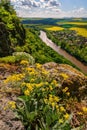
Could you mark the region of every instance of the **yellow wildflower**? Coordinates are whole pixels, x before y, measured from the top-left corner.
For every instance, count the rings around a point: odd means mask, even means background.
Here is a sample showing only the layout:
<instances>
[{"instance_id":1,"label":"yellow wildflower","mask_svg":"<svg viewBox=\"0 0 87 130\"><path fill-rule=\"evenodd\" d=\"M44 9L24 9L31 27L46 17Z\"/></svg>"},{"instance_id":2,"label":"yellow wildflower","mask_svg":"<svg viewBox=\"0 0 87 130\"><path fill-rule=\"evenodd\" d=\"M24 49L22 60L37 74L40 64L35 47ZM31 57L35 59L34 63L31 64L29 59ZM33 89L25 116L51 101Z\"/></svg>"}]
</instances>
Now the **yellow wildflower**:
<instances>
[{"instance_id":1,"label":"yellow wildflower","mask_svg":"<svg viewBox=\"0 0 87 130\"><path fill-rule=\"evenodd\" d=\"M61 73L60 76L62 76L64 79L65 80L69 78L67 74L63 73Z\"/></svg>"},{"instance_id":2,"label":"yellow wildflower","mask_svg":"<svg viewBox=\"0 0 87 130\"><path fill-rule=\"evenodd\" d=\"M83 115L83 113L81 112L77 112L78 115Z\"/></svg>"},{"instance_id":3,"label":"yellow wildflower","mask_svg":"<svg viewBox=\"0 0 87 130\"><path fill-rule=\"evenodd\" d=\"M69 96L70 96L70 92L67 92L66 95Z\"/></svg>"},{"instance_id":4,"label":"yellow wildflower","mask_svg":"<svg viewBox=\"0 0 87 130\"><path fill-rule=\"evenodd\" d=\"M48 89L53 90L53 87L51 86L48 87L50 88Z\"/></svg>"},{"instance_id":5,"label":"yellow wildflower","mask_svg":"<svg viewBox=\"0 0 87 130\"><path fill-rule=\"evenodd\" d=\"M68 89L68 87L65 87L62 91L65 93Z\"/></svg>"},{"instance_id":6,"label":"yellow wildflower","mask_svg":"<svg viewBox=\"0 0 87 130\"><path fill-rule=\"evenodd\" d=\"M59 106L57 105L55 106L58 111Z\"/></svg>"},{"instance_id":7,"label":"yellow wildflower","mask_svg":"<svg viewBox=\"0 0 87 130\"><path fill-rule=\"evenodd\" d=\"M24 94L27 96L29 96L30 92L28 89L24 91Z\"/></svg>"},{"instance_id":8,"label":"yellow wildflower","mask_svg":"<svg viewBox=\"0 0 87 130\"><path fill-rule=\"evenodd\" d=\"M56 96L54 96L54 101L59 102L60 100L60 98Z\"/></svg>"},{"instance_id":9,"label":"yellow wildflower","mask_svg":"<svg viewBox=\"0 0 87 130\"><path fill-rule=\"evenodd\" d=\"M47 70L43 69L42 70L42 74L44 75L48 75L49 73Z\"/></svg>"},{"instance_id":10,"label":"yellow wildflower","mask_svg":"<svg viewBox=\"0 0 87 130\"><path fill-rule=\"evenodd\" d=\"M64 116L64 117L66 120L69 119L69 115L70 116L67 112Z\"/></svg>"},{"instance_id":11,"label":"yellow wildflower","mask_svg":"<svg viewBox=\"0 0 87 130\"><path fill-rule=\"evenodd\" d=\"M65 112L66 111L64 107L62 106L61 105L60 110L61 112Z\"/></svg>"},{"instance_id":12,"label":"yellow wildflower","mask_svg":"<svg viewBox=\"0 0 87 130\"><path fill-rule=\"evenodd\" d=\"M26 85L26 83L24 81L21 85L21 87L25 87Z\"/></svg>"},{"instance_id":13,"label":"yellow wildflower","mask_svg":"<svg viewBox=\"0 0 87 130\"><path fill-rule=\"evenodd\" d=\"M37 86L35 87L39 88L43 86L45 84L42 82L35 85Z\"/></svg>"},{"instance_id":14,"label":"yellow wildflower","mask_svg":"<svg viewBox=\"0 0 87 130\"><path fill-rule=\"evenodd\" d=\"M8 106L5 106L4 109L5 112L8 108Z\"/></svg>"},{"instance_id":15,"label":"yellow wildflower","mask_svg":"<svg viewBox=\"0 0 87 130\"><path fill-rule=\"evenodd\" d=\"M27 67L26 70L28 73L33 73L31 72L35 73L36 72L34 68Z\"/></svg>"},{"instance_id":16,"label":"yellow wildflower","mask_svg":"<svg viewBox=\"0 0 87 130\"><path fill-rule=\"evenodd\" d=\"M54 100L52 97L49 97L49 101L51 104Z\"/></svg>"},{"instance_id":17,"label":"yellow wildflower","mask_svg":"<svg viewBox=\"0 0 87 130\"><path fill-rule=\"evenodd\" d=\"M57 122L62 123L64 122L63 119L58 119L60 120Z\"/></svg>"},{"instance_id":18,"label":"yellow wildflower","mask_svg":"<svg viewBox=\"0 0 87 130\"><path fill-rule=\"evenodd\" d=\"M26 83L26 87L27 87L29 91L32 91L33 88L31 84L30 83Z\"/></svg>"},{"instance_id":19,"label":"yellow wildflower","mask_svg":"<svg viewBox=\"0 0 87 130\"><path fill-rule=\"evenodd\" d=\"M53 101L51 104L53 108L55 107L55 103Z\"/></svg>"},{"instance_id":20,"label":"yellow wildflower","mask_svg":"<svg viewBox=\"0 0 87 130\"><path fill-rule=\"evenodd\" d=\"M38 63L36 63L36 68L39 69L43 66L42 65Z\"/></svg>"},{"instance_id":21,"label":"yellow wildflower","mask_svg":"<svg viewBox=\"0 0 87 130\"><path fill-rule=\"evenodd\" d=\"M55 85L57 84L57 81L55 80L54 79L52 83Z\"/></svg>"},{"instance_id":22,"label":"yellow wildflower","mask_svg":"<svg viewBox=\"0 0 87 130\"><path fill-rule=\"evenodd\" d=\"M11 107L13 109L17 108L16 107L16 102L12 101L11 101L9 102L8 103L9 107Z\"/></svg>"},{"instance_id":23,"label":"yellow wildflower","mask_svg":"<svg viewBox=\"0 0 87 130\"><path fill-rule=\"evenodd\" d=\"M28 65L30 63L26 60L23 60L19 63L22 65Z\"/></svg>"},{"instance_id":24,"label":"yellow wildflower","mask_svg":"<svg viewBox=\"0 0 87 130\"><path fill-rule=\"evenodd\" d=\"M83 107L82 109L84 113L87 113L87 107Z\"/></svg>"},{"instance_id":25,"label":"yellow wildflower","mask_svg":"<svg viewBox=\"0 0 87 130\"><path fill-rule=\"evenodd\" d=\"M7 83L12 82L10 83L20 81L26 76L23 74L13 74L15 75L8 76L8 78L3 82L5 83Z\"/></svg>"}]
</instances>

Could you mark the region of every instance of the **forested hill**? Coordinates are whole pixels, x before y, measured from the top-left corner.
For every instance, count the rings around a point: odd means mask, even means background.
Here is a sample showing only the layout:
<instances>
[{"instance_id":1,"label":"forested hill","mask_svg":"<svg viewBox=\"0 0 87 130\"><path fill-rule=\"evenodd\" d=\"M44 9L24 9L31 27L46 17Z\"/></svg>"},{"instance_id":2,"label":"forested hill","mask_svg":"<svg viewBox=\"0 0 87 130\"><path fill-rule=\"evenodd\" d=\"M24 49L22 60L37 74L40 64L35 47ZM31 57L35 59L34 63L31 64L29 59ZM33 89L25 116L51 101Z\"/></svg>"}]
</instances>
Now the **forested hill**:
<instances>
[{"instance_id":1,"label":"forested hill","mask_svg":"<svg viewBox=\"0 0 87 130\"><path fill-rule=\"evenodd\" d=\"M20 45L20 46L24 45L25 41L25 30L22 24L21 24L19 19L16 15L16 13L11 5L9 0L0 0L0 56L6 56L10 54L14 51L15 51L15 46Z\"/></svg>"}]
</instances>

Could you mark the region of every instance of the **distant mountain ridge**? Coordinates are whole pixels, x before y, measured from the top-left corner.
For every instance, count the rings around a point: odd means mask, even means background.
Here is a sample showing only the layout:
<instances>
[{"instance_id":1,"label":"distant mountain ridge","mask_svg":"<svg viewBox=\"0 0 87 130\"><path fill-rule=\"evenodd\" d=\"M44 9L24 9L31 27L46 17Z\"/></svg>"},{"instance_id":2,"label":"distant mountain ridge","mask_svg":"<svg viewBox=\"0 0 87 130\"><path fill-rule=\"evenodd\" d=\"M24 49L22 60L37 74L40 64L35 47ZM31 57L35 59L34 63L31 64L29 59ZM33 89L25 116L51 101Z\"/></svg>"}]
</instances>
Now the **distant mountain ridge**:
<instances>
[{"instance_id":1,"label":"distant mountain ridge","mask_svg":"<svg viewBox=\"0 0 87 130\"><path fill-rule=\"evenodd\" d=\"M22 25L23 24L40 24L53 25L58 25L57 22L61 22L62 20L62 22L65 21L63 22L68 21L66 22L72 21L79 21L79 18L21 18ZM84 22L87 21L87 18L81 18ZM75 20L75 19L76 19L77 20Z\"/></svg>"}]
</instances>

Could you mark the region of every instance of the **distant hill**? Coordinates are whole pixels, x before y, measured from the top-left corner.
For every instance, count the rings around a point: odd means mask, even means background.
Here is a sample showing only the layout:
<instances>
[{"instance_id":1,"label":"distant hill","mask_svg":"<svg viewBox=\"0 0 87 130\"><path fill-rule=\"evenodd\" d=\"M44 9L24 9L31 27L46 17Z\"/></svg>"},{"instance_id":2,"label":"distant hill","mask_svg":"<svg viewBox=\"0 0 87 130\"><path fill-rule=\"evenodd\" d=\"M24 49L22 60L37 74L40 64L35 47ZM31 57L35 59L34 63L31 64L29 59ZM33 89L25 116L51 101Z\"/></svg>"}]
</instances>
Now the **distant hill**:
<instances>
[{"instance_id":1,"label":"distant hill","mask_svg":"<svg viewBox=\"0 0 87 130\"><path fill-rule=\"evenodd\" d=\"M23 24L40 24L53 25L58 25L57 22L65 22L68 21L66 22L73 21L85 21L83 22L87 21L87 18L63 18L59 19L55 18L21 18L22 25Z\"/></svg>"}]
</instances>

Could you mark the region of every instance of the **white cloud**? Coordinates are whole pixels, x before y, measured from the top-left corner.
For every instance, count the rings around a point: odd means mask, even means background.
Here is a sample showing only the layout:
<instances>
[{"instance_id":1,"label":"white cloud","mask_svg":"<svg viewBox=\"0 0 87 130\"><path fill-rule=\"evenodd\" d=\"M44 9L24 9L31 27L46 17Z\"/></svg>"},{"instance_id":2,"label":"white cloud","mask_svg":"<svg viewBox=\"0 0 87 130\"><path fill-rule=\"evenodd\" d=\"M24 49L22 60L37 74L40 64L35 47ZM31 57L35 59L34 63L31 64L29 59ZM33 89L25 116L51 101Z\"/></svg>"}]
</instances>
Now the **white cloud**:
<instances>
[{"instance_id":1,"label":"white cloud","mask_svg":"<svg viewBox=\"0 0 87 130\"><path fill-rule=\"evenodd\" d=\"M60 2L59 1L61 0L11 0L11 1L14 6L15 10L16 10L18 15L22 17L59 17L57 18L66 17L87 17L87 9L86 11L83 7L79 8L76 9L76 8L70 11L64 12L66 11L61 10L61 6L62 6Z\"/></svg>"}]
</instances>

